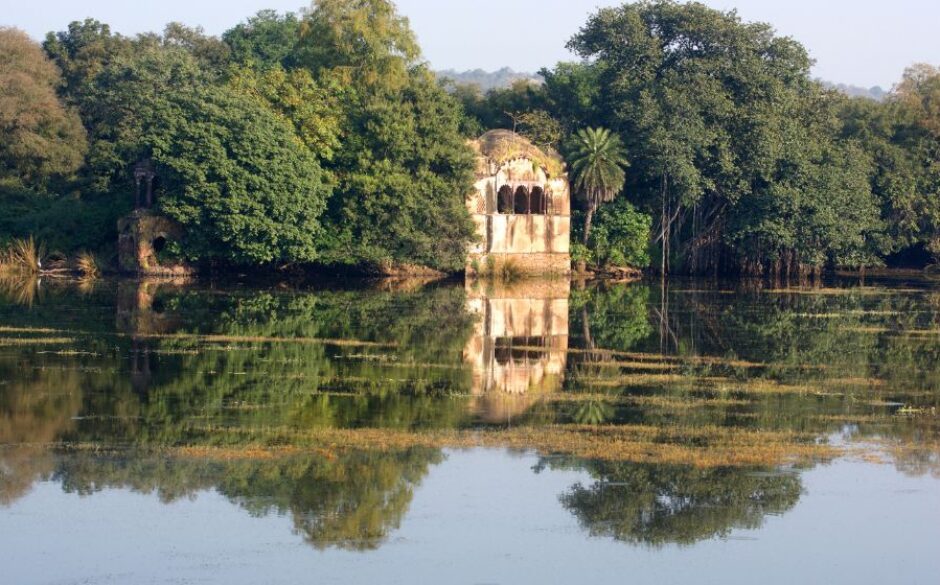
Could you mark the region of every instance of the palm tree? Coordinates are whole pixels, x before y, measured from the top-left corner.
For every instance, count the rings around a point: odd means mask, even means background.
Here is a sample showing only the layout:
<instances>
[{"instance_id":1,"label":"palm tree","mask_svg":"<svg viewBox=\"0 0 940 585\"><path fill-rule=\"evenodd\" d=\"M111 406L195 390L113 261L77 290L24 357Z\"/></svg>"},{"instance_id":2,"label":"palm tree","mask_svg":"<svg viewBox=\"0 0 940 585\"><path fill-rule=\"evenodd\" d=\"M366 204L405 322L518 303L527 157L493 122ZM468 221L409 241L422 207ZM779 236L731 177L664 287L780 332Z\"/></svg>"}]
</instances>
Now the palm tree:
<instances>
[{"instance_id":1,"label":"palm tree","mask_svg":"<svg viewBox=\"0 0 940 585\"><path fill-rule=\"evenodd\" d=\"M601 203L612 201L623 188L626 178L625 167L629 166L624 148L619 136L604 128L587 128L579 131L575 134L569 157L574 189L586 198L587 206L583 238L584 245L588 243L594 214Z\"/></svg>"}]
</instances>

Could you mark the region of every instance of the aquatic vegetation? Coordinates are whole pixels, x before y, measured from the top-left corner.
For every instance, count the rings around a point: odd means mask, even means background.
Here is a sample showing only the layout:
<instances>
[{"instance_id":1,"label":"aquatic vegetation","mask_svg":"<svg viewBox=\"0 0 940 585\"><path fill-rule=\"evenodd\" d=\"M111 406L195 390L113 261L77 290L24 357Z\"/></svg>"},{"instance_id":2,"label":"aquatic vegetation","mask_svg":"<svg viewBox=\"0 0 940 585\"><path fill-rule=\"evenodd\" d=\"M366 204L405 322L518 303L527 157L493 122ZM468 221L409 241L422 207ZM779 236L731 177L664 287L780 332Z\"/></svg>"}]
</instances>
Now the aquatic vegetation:
<instances>
[{"instance_id":1,"label":"aquatic vegetation","mask_svg":"<svg viewBox=\"0 0 940 585\"><path fill-rule=\"evenodd\" d=\"M9 333L38 334L42 334L65 333L65 330L51 328L35 327L22 327L0 326L0 334Z\"/></svg>"},{"instance_id":2,"label":"aquatic vegetation","mask_svg":"<svg viewBox=\"0 0 940 585\"><path fill-rule=\"evenodd\" d=\"M88 453L224 464L280 464L301 457L337 458L363 450L379 458L410 449L506 449L534 452L548 458L708 470L805 465L863 453L912 468L931 468L940 388L940 345L930 336L888 336L858 327L929 332L940 324L929 295L801 295L786 298L760 293L729 307L724 294L675 292L668 310L647 291L575 291L567 336L548 343L534 334L515 339L493 361L521 379L519 396L479 387L467 360L487 351L469 351L475 319L465 311L464 289L441 286L384 291L219 293L182 285L121 289L115 302L112 287L105 281L87 296L69 295L67 286L56 286L27 313L16 305L0 305L0 379L15 380L16 388L0 384L0 398L22 392L66 394L80 398L80 411L48 416L72 421L59 432L37 438L41 452ZM44 373L36 381L18 367L24 355ZM89 309L116 302L104 318L88 314ZM511 318L529 315L519 304Z\"/></svg>"},{"instance_id":3,"label":"aquatic vegetation","mask_svg":"<svg viewBox=\"0 0 940 585\"><path fill-rule=\"evenodd\" d=\"M0 251L0 272L10 272L24 274L38 274L42 268L42 261L46 253L44 244L39 243L31 237L12 240L7 246L5 250Z\"/></svg>"},{"instance_id":4,"label":"aquatic vegetation","mask_svg":"<svg viewBox=\"0 0 940 585\"><path fill-rule=\"evenodd\" d=\"M0 347L21 346L52 345L67 345L75 342L75 338L63 337L0 337Z\"/></svg>"},{"instance_id":5,"label":"aquatic vegetation","mask_svg":"<svg viewBox=\"0 0 940 585\"><path fill-rule=\"evenodd\" d=\"M75 266L79 273L83 279L93 280L101 276L101 263L95 255L89 252L82 252L77 255L75 262Z\"/></svg>"}]
</instances>

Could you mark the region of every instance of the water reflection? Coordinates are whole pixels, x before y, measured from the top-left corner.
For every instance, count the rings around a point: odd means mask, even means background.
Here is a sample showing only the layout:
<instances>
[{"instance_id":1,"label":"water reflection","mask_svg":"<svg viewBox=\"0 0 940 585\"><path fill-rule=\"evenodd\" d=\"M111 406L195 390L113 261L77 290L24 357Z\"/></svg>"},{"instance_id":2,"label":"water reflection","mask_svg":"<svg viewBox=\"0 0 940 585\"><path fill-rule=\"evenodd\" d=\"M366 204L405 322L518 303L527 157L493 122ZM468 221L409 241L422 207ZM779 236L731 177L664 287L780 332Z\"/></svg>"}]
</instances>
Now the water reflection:
<instances>
[{"instance_id":1,"label":"water reflection","mask_svg":"<svg viewBox=\"0 0 940 585\"><path fill-rule=\"evenodd\" d=\"M475 402L485 421L493 423L511 422L513 418L525 413L546 394L561 391L565 373L568 347L568 324L570 284L566 279L542 282L525 282L512 284L474 283L468 286L468 310L477 318L473 334L464 352L464 358L472 367L472 395L476 397Z\"/></svg>"},{"instance_id":2,"label":"water reflection","mask_svg":"<svg viewBox=\"0 0 940 585\"><path fill-rule=\"evenodd\" d=\"M295 290L288 287L232 290L167 281L103 283L91 288L54 282L26 299L20 285L0 301L0 504L14 504L38 481L51 478L70 492L87 495L108 487L158 493L165 502L213 489L254 514L289 514L297 531L317 548L373 549L386 541L407 514L415 490L442 459L443 447L488 446L538 449L543 458L538 470L576 470L592 477L566 490L560 502L590 534L641 545L691 544L741 528L759 528L766 516L787 513L801 498L801 479L791 462L814 463L832 436L853 446L875 445L870 455L891 462L904 474L940 476L940 295L933 288L867 287L795 290L636 286L571 286L567 281L523 282L510 286L400 285L338 290Z\"/></svg>"},{"instance_id":3,"label":"water reflection","mask_svg":"<svg viewBox=\"0 0 940 585\"><path fill-rule=\"evenodd\" d=\"M414 489L428 473L429 468L444 460L441 451L431 449L411 449L396 452L355 452L340 454L290 454L275 458L254 457L249 453L231 453L229 458L135 456L131 457L81 453L57 455L51 477L61 483L66 492L88 496L106 489L128 489L142 493L156 493L165 504L213 489L254 516L277 514L290 516L295 530L316 549L337 548L356 550L370 550L379 547L400 524L410 506Z\"/></svg>"},{"instance_id":4,"label":"water reflection","mask_svg":"<svg viewBox=\"0 0 940 585\"><path fill-rule=\"evenodd\" d=\"M637 464L611 462L547 459L540 462L538 469L577 469L589 472L595 481L587 485L578 483L560 497L561 503L578 518L581 525L593 536L609 537L629 543L656 546L671 544L689 545L716 537L726 537L735 529L756 529L762 526L767 516L784 514L796 505L802 493L801 479L798 471L751 468L697 468L685 466Z\"/></svg>"}]
</instances>

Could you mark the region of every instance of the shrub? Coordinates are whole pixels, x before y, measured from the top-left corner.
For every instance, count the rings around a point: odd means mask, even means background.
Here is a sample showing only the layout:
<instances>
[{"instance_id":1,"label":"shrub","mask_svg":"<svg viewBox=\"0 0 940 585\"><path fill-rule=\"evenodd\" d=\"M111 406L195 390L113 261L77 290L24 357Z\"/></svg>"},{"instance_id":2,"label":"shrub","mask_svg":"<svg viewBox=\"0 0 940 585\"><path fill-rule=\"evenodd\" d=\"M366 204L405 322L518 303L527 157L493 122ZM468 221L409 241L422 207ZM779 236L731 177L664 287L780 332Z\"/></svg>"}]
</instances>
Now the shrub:
<instances>
[{"instance_id":1,"label":"shrub","mask_svg":"<svg viewBox=\"0 0 940 585\"><path fill-rule=\"evenodd\" d=\"M631 203L622 198L599 209L588 245L591 258L598 266L626 266L642 269L648 267L651 261L649 245L652 220L649 215L637 211Z\"/></svg>"}]
</instances>

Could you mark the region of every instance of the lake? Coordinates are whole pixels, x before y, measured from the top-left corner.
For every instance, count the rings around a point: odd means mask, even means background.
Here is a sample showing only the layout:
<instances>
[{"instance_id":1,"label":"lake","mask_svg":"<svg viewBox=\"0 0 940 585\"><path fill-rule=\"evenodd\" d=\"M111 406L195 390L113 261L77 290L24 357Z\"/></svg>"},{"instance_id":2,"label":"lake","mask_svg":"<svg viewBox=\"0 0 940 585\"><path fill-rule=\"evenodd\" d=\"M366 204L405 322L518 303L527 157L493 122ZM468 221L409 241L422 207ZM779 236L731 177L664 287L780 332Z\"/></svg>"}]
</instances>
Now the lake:
<instances>
[{"instance_id":1,"label":"lake","mask_svg":"<svg viewBox=\"0 0 940 585\"><path fill-rule=\"evenodd\" d=\"M327 583L936 583L940 561L940 282L898 277L869 280L833 279L817 286L789 287L752 282L572 283L562 280L500 284L388 281L339 286L156 281L0 281L0 584Z\"/></svg>"}]
</instances>

